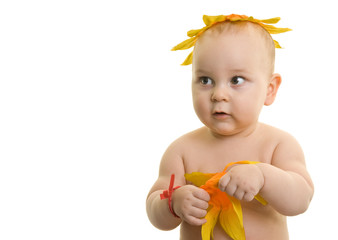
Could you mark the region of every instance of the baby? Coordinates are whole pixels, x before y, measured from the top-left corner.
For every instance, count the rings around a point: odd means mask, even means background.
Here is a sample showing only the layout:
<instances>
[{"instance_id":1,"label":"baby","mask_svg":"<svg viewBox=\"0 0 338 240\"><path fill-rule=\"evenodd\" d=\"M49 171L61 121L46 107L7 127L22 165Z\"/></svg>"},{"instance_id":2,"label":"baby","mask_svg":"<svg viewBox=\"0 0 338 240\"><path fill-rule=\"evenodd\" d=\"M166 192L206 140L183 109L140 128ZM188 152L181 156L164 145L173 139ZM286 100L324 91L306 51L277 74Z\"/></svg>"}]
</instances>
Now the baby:
<instances>
[{"instance_id":1,"label":"baby","mask_svg":"<svg viewBox=\"0 0 338 240\"><path fill-rule=\"evenodd\" d=\"M185 174L194 172L211 173L222 172L226 164L245 160L259 162L255 164L233 164L220 179L217 187L229 196L240 200L246 240L287 240L288 236L286 217L300 214L307 210L313 195L314 187L305 165L304 155L298 142L289 134L271 126L258 122L259 115L263 105L269 106L274 102L282 77L274 72L275 47L279 47L278 43L273 40L267 29L255 19L237 15L229 15L209 25L197 34L192 43L181 49L185 49L194 45L194 52L187 59L184 64L192 63L192 91L194 110L204 126L179 138L170 145L164 154L160 164L159 177L151 189L146 202L148 217L154 226L163 230L171 230L180 225L180 240L193 240L202 239L201 228L206 222L205 216L209 210L210 196L208 192L186 180ZM213 229L214 240L232 239L222 228L219 220ZM173 173L175 177L175 186L179 186L165 199L161 199L160 195L169 195L163 191L167 189ZM258 194L269 204L263 205L254 198ZM204 16L206 24L216 17Z\"/></svg>"}]
</instances>

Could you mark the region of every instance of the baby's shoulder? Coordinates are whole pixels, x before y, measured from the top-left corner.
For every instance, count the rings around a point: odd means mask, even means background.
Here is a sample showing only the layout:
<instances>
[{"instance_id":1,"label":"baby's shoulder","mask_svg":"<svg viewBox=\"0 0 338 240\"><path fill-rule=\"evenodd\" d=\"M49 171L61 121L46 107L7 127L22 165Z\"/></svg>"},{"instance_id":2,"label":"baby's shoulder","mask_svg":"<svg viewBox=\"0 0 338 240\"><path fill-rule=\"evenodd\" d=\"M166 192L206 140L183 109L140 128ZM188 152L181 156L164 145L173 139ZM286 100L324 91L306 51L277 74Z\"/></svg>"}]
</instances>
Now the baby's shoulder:
<instances>
[{"instance_id":1,"label":"baby's shoulder","mask_svg":"<svg viewBox=\"0 0 338 240\"><path fill-rule=\"evenodd\" d=\"M206 134L206 128L203 128L203 127L187 133L181 136L175 140L170 144L170 147L175 148L180 148L185 147L185 148L191 145L194 145L203 140Z\"/></svg>"},{"instance_id":2,"label":"baby's shoulder","mask_svg":"<svg viewBox=\"0 0 338 240\"><path fill-rule=\"evenodd\" d=\"M262 136L264 136L268 139L266 140L280 142L287 141L294 138L291 134L285 131L275 127L262 123L260 123L259 134Z\"/></svg>"},{"instance_id":3,"label":"baby's shoulder","mask_svg":"<svg viewBox=\"0 0 338 240\"><path fill-rule=\"evenodd\" d=\"M286 154L284 153L302 155L303 153L302 149L299 143L296 138L289 133L283 130L264 124L261 125L262 131L261 135L262 134L266 137L265 141L273 144L274 148L274 156L276 156L281 153Z\"/></svg>"},{"instance_id":4,"label":"baby's shoulder","mask_svg":"<svg viewBox=\"0 0 338 240\"><path fill-rule=\"evenodd\" d=\"M195 149L198 148L203 145L205 140L205 136L207 135L207 129L203 127L187 133L181 136L175 140L168 146L167 151L172 152L174 152L179 155L184 155L187 151L188 153L191 149Z\"/></svg>"},{"instance_id":5,"label":"baby's shoulder","mask_svg":"<svg viewBox=\"0 0 338 240\"><path fill-rule=\"evenodd\" d=\"M199 148L195 146L197 142L198 142L200 137L201 131L197 129L197 130L187 133L173 141L167 148L163 155L161 163L161 166L166 166L162 169L166 168L171 167L169 166L180 164L185 157L191 153L193 149Z\"/></svg>"}]
</instances>

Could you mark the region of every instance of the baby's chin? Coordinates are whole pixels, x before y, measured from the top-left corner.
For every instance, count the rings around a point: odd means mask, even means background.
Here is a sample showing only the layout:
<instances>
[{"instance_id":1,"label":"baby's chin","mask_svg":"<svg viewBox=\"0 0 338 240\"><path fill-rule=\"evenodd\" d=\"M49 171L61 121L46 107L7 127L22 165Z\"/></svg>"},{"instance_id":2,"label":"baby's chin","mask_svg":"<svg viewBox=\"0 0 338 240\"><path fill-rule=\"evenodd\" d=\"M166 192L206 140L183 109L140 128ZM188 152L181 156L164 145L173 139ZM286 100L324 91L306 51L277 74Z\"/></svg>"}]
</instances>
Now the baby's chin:
<instances>
[{"instance_id":1,"label":"baby's chin","mask_svg":"<svg viewBox=\"0 0 338 240\"><path fill-rule=\"evenodd\" d=\"M230 137L242 135L245 136L250 135L255 130L248 127L249 128L237 128L233 126L222 127L206 126L209 130L212 135L218 138L221 138Z\"/></svg>"},{"instance_id":2,"label":"baby's chin","mask_svg":"<svg viewBox=\"0 0 338 240\"><path fill-rule=\"evenodd\" d=\"M219 138L228 137L236 135L236 134L240 132L239 131L227 129L211 128L209 128L210 131L213 136L214 134L214 136Z\"/></svg>"}]
</instances>

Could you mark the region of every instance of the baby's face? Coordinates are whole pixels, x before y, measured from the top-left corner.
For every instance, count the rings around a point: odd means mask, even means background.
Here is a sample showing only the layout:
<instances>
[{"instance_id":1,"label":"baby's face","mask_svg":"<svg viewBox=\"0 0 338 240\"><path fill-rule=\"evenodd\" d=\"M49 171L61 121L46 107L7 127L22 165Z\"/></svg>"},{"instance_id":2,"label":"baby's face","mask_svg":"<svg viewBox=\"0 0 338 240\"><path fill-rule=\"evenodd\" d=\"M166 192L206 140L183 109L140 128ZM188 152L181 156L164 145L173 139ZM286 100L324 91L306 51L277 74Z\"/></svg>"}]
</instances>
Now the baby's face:
<instances>
[{"instance_id":1,"label":"baby's face","mask_svg":"<svg viewBox=\"0 0 338 240\"><path fill-rule=\"evenodd\" d=\"M221 33L210 33L206 32L201 40L195 46L193 64L192 94L195 111L201 121L215 133L223 135L232 135L241 132L249 131L254 129L258 120L259 114L266 98L268 85L271 75L266 63L269 61L268 56L267 49L261 36L257 33L257 29L251 28L247 28L237 32L229 31Z\"/></svg>"}]
</instances>

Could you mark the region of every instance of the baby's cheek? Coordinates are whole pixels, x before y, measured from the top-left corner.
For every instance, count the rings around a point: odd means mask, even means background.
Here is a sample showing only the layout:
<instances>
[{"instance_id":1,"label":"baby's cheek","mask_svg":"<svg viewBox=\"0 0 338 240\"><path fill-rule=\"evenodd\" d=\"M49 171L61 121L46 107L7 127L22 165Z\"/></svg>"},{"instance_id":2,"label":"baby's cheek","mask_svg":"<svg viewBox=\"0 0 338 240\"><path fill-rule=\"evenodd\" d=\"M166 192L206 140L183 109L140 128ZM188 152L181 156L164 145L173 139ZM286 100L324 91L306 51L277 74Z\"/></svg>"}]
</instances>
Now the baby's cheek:
<instances>
[{"instance_id":1,"label":"baby's cheek","mask_svg":"<svg viewBox=\"0 0 338 240\"><path fill-rule=\"evenodd\" d=\"M250 122L257 118L258 117L260 112L260 108L256 108L258 107L248 101L247 103L242 104L238 104L234 110L234 111L236 114L236 116L240 118L246 122L246 121Z\"/></svg>"},{"instance_id":2,"label":"baby's cheek","mask_svg":"<svg viewBox=\"0 0 338 240\"><path fill-rule=\"evenodd\" d=\"M209 108L208 105L205 100L199 99L195 99L194 102L194 107L196 114L200 117L201 117L206 114L207 114Z\"/></svg>"}]
</instances>

